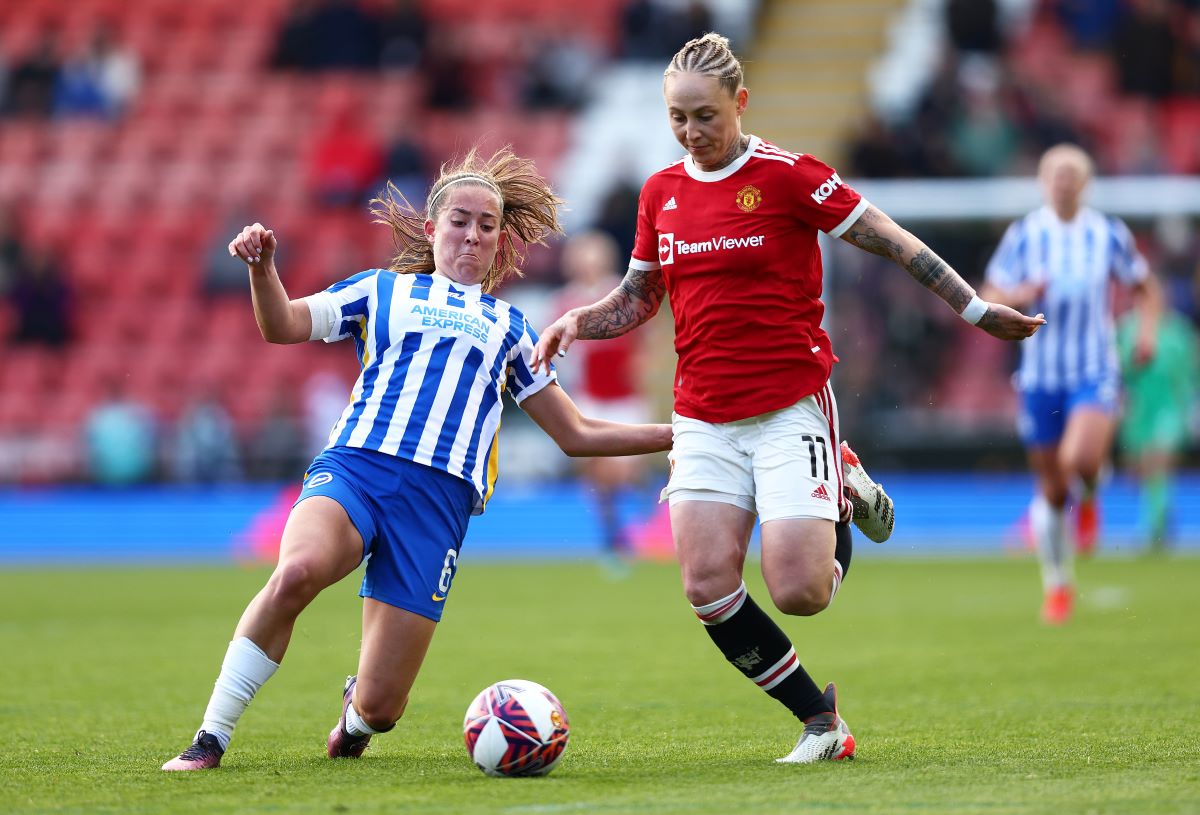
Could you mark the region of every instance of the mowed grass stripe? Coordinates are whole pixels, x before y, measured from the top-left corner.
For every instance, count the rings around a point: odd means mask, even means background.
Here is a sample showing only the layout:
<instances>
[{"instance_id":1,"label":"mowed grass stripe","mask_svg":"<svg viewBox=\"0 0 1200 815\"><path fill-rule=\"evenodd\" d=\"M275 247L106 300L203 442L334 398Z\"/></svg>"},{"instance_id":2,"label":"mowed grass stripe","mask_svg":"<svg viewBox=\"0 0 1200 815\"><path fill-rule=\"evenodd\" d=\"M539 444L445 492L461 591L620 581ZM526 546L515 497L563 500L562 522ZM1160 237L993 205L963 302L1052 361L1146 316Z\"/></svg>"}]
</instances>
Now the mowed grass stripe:
<instances>
[{"instance_id":1,"label":"mowed grass stripe","mask_svg":"<svg viewBox=\"0 0 1200 815\"><path fill-rule=\"evenodd\" d=\"M323 741L337 717L341 685L357 659L361 607L355 577L325 592L300 619L285 664L248 711L220 771L168 776L157 768L185 745L199 721L236 618L269 574L265 569L209 568L50 570L14 569L0 573L0 632L5 680L0 687L0 813L315 813L324 812L655 813L928 812L935 813L1200 812L1200 559L1104 559L1081 564L1078 618L1064 628L1046 628L1037 619L1040 596L1035 564L1026 559L858 560L833 609L812 619L780 618L815 680L838 682L843 711L860 744L856 762L806 767L781 767L772 760L790 750L800 729L785 711L721 659L686 606L673 565L640 564L626 580L612 581L593 563L464 563L408 712L395 731L377 739L362 761L329 761ZM561 766L546 779L488 779L468 762L459 729L466 705L485 684L512 676L547 684L563 701L572 722L571 742ZM769 597L751 565L747 584L764 607Z\"/></svg>"}]
</instances>

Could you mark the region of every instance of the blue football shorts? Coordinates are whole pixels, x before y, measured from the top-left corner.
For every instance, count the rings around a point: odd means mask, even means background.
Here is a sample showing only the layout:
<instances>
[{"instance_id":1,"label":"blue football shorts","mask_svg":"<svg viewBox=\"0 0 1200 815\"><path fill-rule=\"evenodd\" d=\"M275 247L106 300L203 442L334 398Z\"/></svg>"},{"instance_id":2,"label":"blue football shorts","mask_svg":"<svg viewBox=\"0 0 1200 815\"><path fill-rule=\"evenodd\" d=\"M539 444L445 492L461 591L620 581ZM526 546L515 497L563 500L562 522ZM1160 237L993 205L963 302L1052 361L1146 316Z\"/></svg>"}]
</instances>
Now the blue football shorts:
<instances>
[{"instance_id":1,"label":"blue football shorts","mask_svg":"<svg viewBox=\"0 0 1200 815\"><path fill-rule=\"evenodd\" d=\"M1119 387L1116 378L1086 382L1076 388L1056 390L1035 390L1019 391L1020 401L1018 420L1018 432L1026 447L1037 447L1055 444L1062 438L1068 419L1075 410L1085 407L1102 411L1110 415L1116 415L1119 395Z\"/></svg>"},{"instance_id":2,"label":"blue football shorts","mask_svg":"<svg viewBox=\"0 0 1200 815\"><path fill-rule=\"evenodd\" d=\"M308 469L296 504L312 496L325 496L339 502L362 537L367 568L359 594L437 621L441 619L444 605L457 569L457 560L474 504L474 487L470 482L434 468L380 452L350 447L332 447L319 454Z\"/></svg>"}]
</instances>

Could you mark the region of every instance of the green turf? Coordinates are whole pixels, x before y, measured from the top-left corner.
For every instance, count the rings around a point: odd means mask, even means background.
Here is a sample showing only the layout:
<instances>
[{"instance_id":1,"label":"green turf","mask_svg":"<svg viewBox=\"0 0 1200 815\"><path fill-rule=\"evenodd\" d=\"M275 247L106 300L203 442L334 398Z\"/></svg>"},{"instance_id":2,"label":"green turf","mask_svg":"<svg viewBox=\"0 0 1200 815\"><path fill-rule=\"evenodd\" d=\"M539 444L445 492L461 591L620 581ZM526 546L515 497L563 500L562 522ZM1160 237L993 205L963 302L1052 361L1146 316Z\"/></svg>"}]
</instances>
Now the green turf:
<instances>
[{"instance_id":1,"label":"green turf","mask_svg":"<svg viewBox=\"0 0 1200 815\"><path fill-rule=\"evenodd\" d=\"M302 617L285 664L249 710L219 771L164 775L157 767L185 746L199 720L236 617L267 574L261 569L117 569L0 571L0 813L575 813L1196 813L1200 808L1200 559L1104 560L1082 564L1080 613L1068 627L1052 629L1037 623L1039 593L1034 565L1027 560L889 561L860 558L834 609L815 618L784 620L803 660L818 681L835 680L859 745L858 761L807 767L775 765L799 735L794 719L722 660L686 607L674 566L641 564L626 580L612 580L595 564L464 564L405 720L358 761L325 759L324 740L337 715L342 678L355 667L360 610L354 577L326 592ZM467 759L459 730L466 705L485 684L508 677L530 678L551 687L565 703L574 729L562 764L546 779L487 779ZM766 594L754 573L750 590L765 604Z\"/></svg>"}]
</instances>

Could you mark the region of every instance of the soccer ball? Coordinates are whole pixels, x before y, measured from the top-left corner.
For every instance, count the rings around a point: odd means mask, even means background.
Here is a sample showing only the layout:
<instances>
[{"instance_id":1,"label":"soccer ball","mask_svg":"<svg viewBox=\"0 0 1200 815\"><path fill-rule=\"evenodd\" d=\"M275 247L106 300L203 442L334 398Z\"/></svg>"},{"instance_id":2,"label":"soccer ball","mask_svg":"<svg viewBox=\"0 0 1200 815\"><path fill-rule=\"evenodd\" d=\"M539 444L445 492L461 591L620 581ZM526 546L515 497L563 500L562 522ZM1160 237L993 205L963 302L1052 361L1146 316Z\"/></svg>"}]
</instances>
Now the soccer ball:
<instances>
[{"instance_id":1,"label":"soccer ball","mask_svg":"<svg viewBox=\"0 0 1200 815\"><path fill-rule=\"evenodd\" d=\"M527 680L513 679L495 683L479 693L469 707L464 720L464 739L469 754L476 765L489 776L534 776L548 774L560 759L567 745L569 734L569 724L566 713L558 699L545 687Z\"/></svg>"}]
</instances>

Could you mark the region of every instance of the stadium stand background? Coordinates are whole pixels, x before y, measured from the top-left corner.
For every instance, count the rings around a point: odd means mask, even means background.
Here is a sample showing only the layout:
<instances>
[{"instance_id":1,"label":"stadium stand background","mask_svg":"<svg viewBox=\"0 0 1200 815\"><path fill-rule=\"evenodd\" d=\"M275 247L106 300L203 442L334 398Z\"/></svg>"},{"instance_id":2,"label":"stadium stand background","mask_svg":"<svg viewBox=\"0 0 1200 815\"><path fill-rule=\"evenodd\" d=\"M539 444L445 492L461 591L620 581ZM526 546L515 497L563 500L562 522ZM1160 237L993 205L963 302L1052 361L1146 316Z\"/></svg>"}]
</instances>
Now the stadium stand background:
<instances>
[{"instance_id":1,"label":"stadium stand background","mask_svg":"<svg viewBox=\"0 0 1200 815\"><path fill-rule=\"evenodd\" d=\"M730 35L745 61L753 99L746 126L789 149L815 153L867 188L878 180L963 178L981 184L1027 177L1044 146L1071 137L1094 152L1102 175L1180 182L1193 203L1200 162L1200 12L1190 0L857 0L845 3L721 0L498 0L485 4L459 0L0 0L0 481L15 485L294 482L342 405L355 371L346 348L317 343L280 349L261 342L246 295L243 268L221 254L231 234L249 219L262 220L281 235L280 267L294 297L387 259L390 236L365 216L365 202L388 178L417 198L437 164L478 140L532 157L569 200L568 229L603 228L629 249L639 183L681 153L664 122L659 84L664 64L682 41L712 27ZM1012 431L1011 350L976 338L900 273L832 244L828 295L844 423L876 469L1018 470L1021 456ZM1127 216L1178 309L1197 320L1195 202L1172 216ZM1007 217L903 218L975 283ZM505 486L564 475L567 461L519 413L510 409L501 435ZM539 322L560 282L555 248L532 252L526 278L505 292ZM666 320L649 328L658 353L647 386L665 417L672 361ZM0 501L8 518L27 517L29 493L17 491Z\"/></svg>"}]
</instances>

